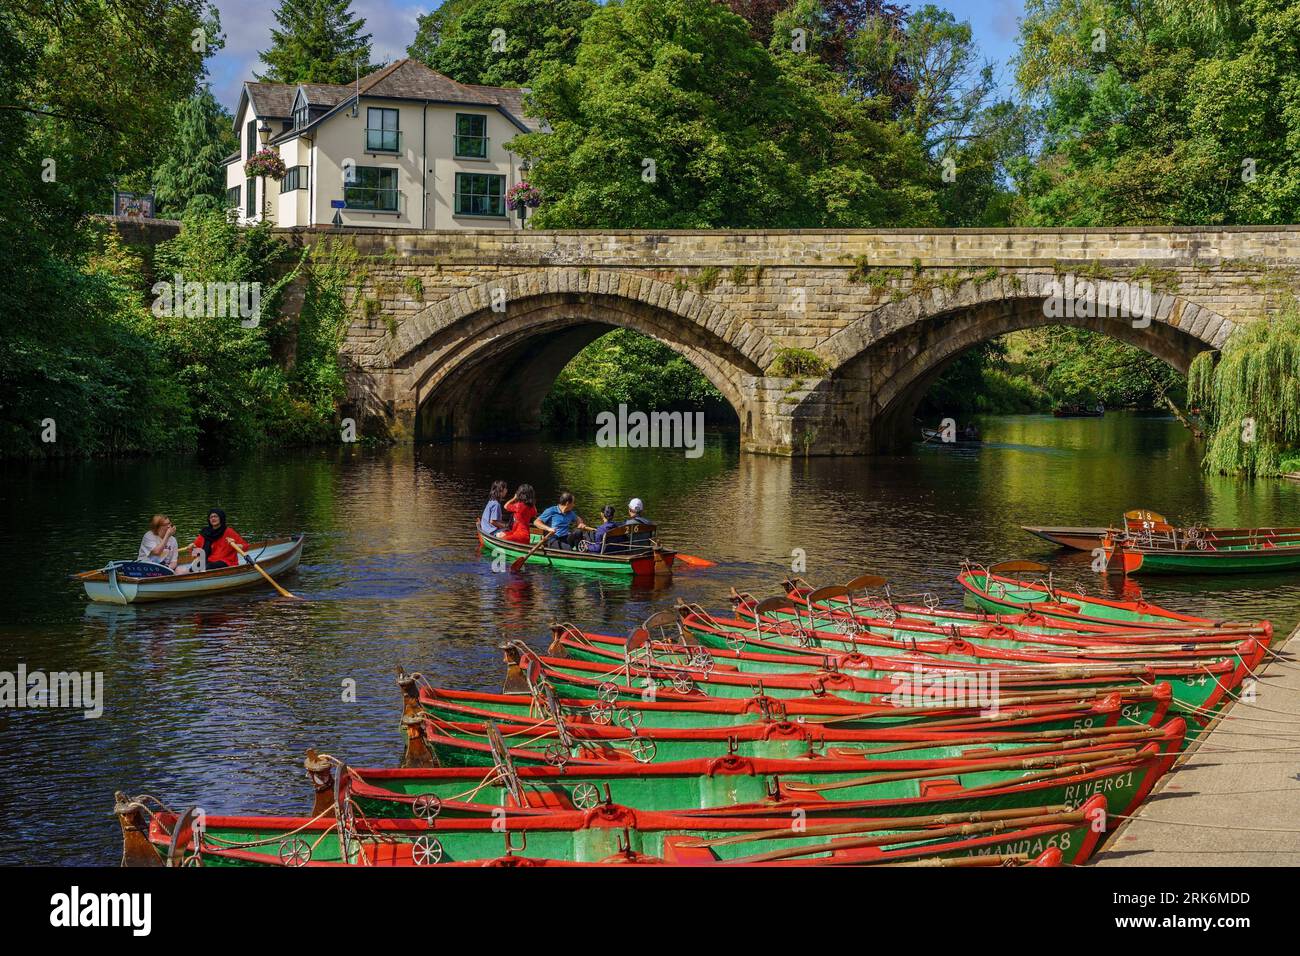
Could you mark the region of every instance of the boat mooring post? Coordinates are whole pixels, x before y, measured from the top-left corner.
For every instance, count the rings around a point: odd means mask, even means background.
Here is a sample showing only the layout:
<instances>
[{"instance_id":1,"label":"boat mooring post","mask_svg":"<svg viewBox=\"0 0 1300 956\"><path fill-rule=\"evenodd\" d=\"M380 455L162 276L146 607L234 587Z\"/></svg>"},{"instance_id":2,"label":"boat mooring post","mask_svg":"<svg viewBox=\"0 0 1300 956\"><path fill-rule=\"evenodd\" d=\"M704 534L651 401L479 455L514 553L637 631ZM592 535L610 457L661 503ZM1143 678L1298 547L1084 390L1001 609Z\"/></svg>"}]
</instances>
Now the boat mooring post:
<instances>
[{"instance_id":1,"label":"boat mooring post","mask_svg":"<svg viewBox=\"0 0 1300 956\"><path fill-rule=\"evenodd\" d=\"M400 721L406 733L406 746L399 767L404 768L413 768L436 767L440 765L438 760L430 748L424 736L424 725L425 719L423 715L404 715Z\"/></svg>"},{"instance_id":2,"label":"boat mooring post","mask_svg":"<svg viewBox=\"0 0 1300 956\"><path fill-rule=\"evenodd\" d=\"M144 804L138 799L129 798L121 791L116 791L114 812L119 822L123 837L123 853L120 865L124 867L163 867L163 862L157 850L148 839L148 830L149 826Z\"/></svg>"},{"instance_id":3,"label":"boat mooring post","mask_svg":"<svg viewBox=\"0 0 1300 956\"><path fill-rule=\"evenodd\" d=\"M328 758L322 756L314 749L308 749L304 763L306 774L314 789L314 799L311 815L316 817L326 813L330 816L336 815L334 790L335 792L333 764Z\"/></svg>"}]
</instances>

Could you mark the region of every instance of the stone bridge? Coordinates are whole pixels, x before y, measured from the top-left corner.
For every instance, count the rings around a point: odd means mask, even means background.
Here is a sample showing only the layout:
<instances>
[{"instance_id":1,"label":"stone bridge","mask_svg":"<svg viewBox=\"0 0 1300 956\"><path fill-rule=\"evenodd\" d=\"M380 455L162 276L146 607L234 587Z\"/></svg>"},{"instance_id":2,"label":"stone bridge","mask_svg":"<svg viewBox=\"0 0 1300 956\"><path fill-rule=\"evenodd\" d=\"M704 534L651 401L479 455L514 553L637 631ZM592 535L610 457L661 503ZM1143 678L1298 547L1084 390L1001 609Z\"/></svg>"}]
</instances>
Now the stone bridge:
<instances>
[{"instance_id":1,"label":"stone bridge","mask_svg":"<svg viewBox=\"0 0 1300 956\"><path fill-rule=\"evenodd\" d=\"M859 454L888 449L914 437L913 413L939 372L967 348L1007 332L1056 323L1086 327L1137 345L1185 372L1197 352L1221 347L1239 325L1270 315L1300 286L1300 227L1170 228L1017 230L549 231L424 232L365 230L333 232L363 256L358 313L345 338L353 409L365 419L383 418L389 431L418 441L538 428L542 402L559 372L583 347L613 327L628 327L663 341L698 367L736 410L745 451L778 454ZM1152 297L1145 318L1085 302L1086 282L1093 288L1150 288ZM1062 286L1082 299L1074 315L1053 315L1044 300ZM311 242L324 233L289 231L293 242Z\"/></svg>"}]
</instances>

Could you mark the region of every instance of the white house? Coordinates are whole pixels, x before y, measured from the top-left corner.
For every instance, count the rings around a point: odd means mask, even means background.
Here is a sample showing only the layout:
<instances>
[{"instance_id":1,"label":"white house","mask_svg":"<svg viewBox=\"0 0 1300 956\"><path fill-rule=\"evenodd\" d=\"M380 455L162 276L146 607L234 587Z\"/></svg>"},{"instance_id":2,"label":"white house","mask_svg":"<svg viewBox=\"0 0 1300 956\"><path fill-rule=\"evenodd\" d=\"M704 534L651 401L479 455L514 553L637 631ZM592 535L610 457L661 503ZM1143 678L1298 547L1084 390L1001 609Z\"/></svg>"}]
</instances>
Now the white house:
<instances>
[{"instance_id":1,"label":"white house","mask_svg":"<svg viewBox=\"0 0 1300 956\"><path fill-rule=\"evenodd\" d=\"M460 84L412 59L402 59L346 85L245 82L235 116L241 151L225 159L228 202L245 225L269 219L279 226L329 226L337 220L340 225L422 229L522 228L521 221L505 207L505 192L523 177L519 157L504 147L516 135L539 128L539 122L523 115L523 90ZM245 176L244 161L265 146L277 150L288 171L283 180Z\"/></svg>"}]
</instances>

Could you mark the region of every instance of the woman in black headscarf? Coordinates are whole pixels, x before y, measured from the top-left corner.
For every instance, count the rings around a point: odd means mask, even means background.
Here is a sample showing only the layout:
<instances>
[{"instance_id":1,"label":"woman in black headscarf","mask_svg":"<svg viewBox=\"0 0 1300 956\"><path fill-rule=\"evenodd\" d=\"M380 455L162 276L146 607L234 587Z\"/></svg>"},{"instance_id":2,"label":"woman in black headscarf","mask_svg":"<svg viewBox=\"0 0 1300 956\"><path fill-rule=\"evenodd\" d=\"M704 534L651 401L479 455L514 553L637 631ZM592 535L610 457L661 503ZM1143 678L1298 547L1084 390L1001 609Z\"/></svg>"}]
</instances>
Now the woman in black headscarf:
<instances>
[{"instance_id":1,"label":"woman in black headscarf","mask_svg":"<svg viewBox=\"0 0 1300 956\"><path fill-rule=\"evenodd\" d=\"M228 526L225 512L219 508L214 508L209 511L206 525L195 539L191 547L191 553L204 552L204 566L209 569L236 566L239 562L239 556L231 544L231 540L241 548L247 549L248 544L237 531Z\"/></svg>"}]
</instances>

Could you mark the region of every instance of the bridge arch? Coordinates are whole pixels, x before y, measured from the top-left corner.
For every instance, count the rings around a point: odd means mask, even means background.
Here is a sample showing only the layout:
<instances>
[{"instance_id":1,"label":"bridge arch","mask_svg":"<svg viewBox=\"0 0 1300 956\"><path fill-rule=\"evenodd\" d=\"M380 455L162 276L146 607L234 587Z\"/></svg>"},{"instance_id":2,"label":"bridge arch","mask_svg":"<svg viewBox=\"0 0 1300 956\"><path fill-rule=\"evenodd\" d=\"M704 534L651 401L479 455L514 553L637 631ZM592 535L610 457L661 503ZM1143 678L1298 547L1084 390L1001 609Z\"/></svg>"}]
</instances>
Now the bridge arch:
<instances>
[{"instance_id":1,"label":"bridge arch","mask_svg":"<svg viewBox=\"0 0 1300 956\"><path fill-rule=\"evenodd\" d=\"M1044 308L1045 289L1055 276L1037 274L1024 278L1001 277L985 282L967 282L955 289L934 287L873 310L831 337L820 350L833 370L825 384L826 393L839 394L842 406L865 402L865 408L846 407L841 420L853 433L870 435L871 450L882 451L905 447L913 438L915 409L933 383L958 356L982 342L1010 332L1053 325L1067 325L1103 333L1143 349L1185 373L1199 351L1221 348L1237 326L1224 316L1178 295L1154 292L1149 323L1118 317L1049 317Z\"/></svg>"},{"instance_id":2,"label":"bridge arch","mask_svg":"<svg viewBox=\"0 0 1300 956\"><path fill-rule=\"evenodd\" d=\"M685 357L713 383L736 412L744 433L755 417L745 385L775 358L776 345L763 333L717 302L650 277L612 270L567 268L518 273L476 285L430 306L405 323L386 348L392 368L407 371L414 394L417 440L533 430L540 426L542 402L559 373L582 348L612 328L628 328L653 337Z\"/></svg>"}]
</instances>

